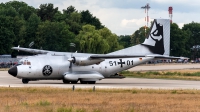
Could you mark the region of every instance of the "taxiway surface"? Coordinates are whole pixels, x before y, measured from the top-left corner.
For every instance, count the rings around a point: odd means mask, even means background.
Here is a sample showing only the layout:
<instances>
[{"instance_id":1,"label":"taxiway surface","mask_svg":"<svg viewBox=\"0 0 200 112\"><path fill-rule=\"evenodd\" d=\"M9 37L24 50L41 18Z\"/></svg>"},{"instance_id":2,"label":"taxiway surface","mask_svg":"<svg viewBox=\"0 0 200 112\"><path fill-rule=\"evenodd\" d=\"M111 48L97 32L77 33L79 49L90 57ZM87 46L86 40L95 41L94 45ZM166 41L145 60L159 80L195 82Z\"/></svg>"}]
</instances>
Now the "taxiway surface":
<instances>
[{"instance_id":1,"label":"taxiway surface","mask_svg":"<svg viewBox=\"0 0 200 112\"><path fill-rule=\"evenodd\" d=\"M174 80L156 79L152 79L134 78L114 79L104 79L100 81L97 81L96 84L64 84L63 85L62 80L45 80L35 81L31 81L27 84L23 84L21 81L21 79L18 79L8 74L7 71L0 71L0 87L47 87L66 88L72 88L73 85L75 85L75 88L93 88L94 86L97 88L122 88L126 89L137 88L142 88L161 89L200 89L200 81L194 81L178 80ZM176 69L200 69L200 64L187 64L187 66L185 65L164 65L154 66L144 65L135 67L129 70L133 71L133 69L136 71L143 70L150 70L151 67L153 71L154 70L162 70L162 68L166 68L165 69L173 67L171 68Z\"/></svg>"},{"instance_id":2,"label":"taxiway surface","mask_svg":"<svg viewBox=\"0 0 200 112\"><path fill-rule=\"evenodd\" d=\"M177 70L192 69L200 69L200 64L195 63L195 64L188 63L188 64L185 63L181 64L183 63L179 63L177 64L145 64L131 68L131 69L128 70L131 71L147 71L152 70L150 71L161 70Z\"/></svg>"}]
</instances>

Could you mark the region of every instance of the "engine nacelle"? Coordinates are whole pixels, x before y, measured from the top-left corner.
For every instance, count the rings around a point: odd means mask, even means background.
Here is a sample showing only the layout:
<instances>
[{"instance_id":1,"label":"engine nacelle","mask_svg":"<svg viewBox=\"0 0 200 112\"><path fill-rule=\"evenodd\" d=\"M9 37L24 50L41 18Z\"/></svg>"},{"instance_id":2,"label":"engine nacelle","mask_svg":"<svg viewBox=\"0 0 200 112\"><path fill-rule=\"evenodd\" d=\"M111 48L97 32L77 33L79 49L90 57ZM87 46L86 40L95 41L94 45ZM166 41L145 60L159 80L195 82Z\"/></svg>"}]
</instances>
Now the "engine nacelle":
<instances>
[{"instance_id":1,"label":"engine nacelle","mask_svg":"<svg viewBox=\"0 0 200 112\"><path fill-rule=\"evenodd\" d=\"M98 64L103 61L105 60L103 59L92 59L88 57L71 57L73 58L72 63L73 61L73 64L80 66L85 66L89 65Z\"/></svg>"}]
</instances>

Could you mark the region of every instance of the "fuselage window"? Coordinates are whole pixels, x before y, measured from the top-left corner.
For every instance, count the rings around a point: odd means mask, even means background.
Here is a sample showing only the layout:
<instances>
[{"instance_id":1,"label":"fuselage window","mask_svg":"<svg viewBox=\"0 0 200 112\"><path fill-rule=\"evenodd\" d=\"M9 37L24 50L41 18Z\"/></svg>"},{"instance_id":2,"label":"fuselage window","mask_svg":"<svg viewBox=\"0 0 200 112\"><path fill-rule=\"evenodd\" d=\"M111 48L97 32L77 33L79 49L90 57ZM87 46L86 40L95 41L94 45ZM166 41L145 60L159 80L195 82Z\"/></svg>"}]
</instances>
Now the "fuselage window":
<instances>
[{"instance_id":1,"label":"fuselage window","mask_svg":"<svg viewBox=\"0 0 200 112\"><path fill-rule=\"evenodd\" d=\"M23 65L26 65L27 64L25 60L23 63Z\"/></svg>"},{"instance_id":2,"label":"fuselage window","mask_svg":"<svg viewBox=\"0 0 200 112\"><path fill-rule=\"evenodd\" d=\"M31 61L30 63L28 60L27 65L31 65Z\"/></svg>"},{"instance_id":3,"label":"fuselage window","mask_svg":"<svg viewBox=\"0 0 200 112\"><path fill-rule=\"evenodd\" d=\"M23 63L23 65L31 65L31 62L27 60L26 59Z\"/></svg>"}]
</instances>

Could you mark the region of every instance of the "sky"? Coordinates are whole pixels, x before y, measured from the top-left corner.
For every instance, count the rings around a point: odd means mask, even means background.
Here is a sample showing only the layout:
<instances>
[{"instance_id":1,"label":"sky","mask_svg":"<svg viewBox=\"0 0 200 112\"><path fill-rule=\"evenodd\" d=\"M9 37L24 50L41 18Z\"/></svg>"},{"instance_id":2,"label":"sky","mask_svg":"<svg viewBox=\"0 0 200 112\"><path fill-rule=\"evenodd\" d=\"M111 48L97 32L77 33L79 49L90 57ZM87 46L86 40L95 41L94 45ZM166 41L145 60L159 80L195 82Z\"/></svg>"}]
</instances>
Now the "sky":
<instances>
[{"instance_id":1,"label":"sky","mask_svg":"<svg viewBox=\"0 0 200 112\"><path fill-rule=\"evenodd\" d=\"M18 0L24 2L31 6L36 7L34 8L39 8L40 4L53 3L54 7L58 7L61 12L63 9L67 9L70 5L74 6L78 11L87 10L89 10L92 14L98 18L99 18L100 22L114 33L118 35L131 35L137 30L141 27L146 25L145 18L146 14L144 9L141 9L141 7L146 5L148 2L150 6L149 13L150 21L151 21L158 18L169 19L169 16L168 7L171 6L173 7L173 15L172 19L174 23L178 24L181 29L185 23L186 24L193 22L200 22L200 0ZM0 2L4 3L10 1L8 0L1 0Z\"/></svg>"}]
</instances>

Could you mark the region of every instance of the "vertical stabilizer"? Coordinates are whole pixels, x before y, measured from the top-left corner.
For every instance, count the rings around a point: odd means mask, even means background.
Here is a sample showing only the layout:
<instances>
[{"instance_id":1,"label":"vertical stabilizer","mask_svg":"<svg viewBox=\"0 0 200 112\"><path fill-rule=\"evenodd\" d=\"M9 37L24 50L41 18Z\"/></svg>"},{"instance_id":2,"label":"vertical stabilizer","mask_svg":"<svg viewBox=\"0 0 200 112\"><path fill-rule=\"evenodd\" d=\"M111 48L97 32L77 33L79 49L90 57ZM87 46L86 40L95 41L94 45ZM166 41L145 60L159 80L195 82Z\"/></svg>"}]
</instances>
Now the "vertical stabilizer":
<instances>
[{"instance_id":1,"label":"vertical stabilizer","mask_svg":"<svg viewBox=\"0 0 200 112\"><path fill-rule=\"evenodd\" d=\"M168 19L155 19L152 24L150 30L150 31L147 37L143 43L120 50L110 53L108 54L122 55L120 54L127 55L147 55L154 54L165 55L169 55L170 53L170 20Z\"/></svg>"},{"instance_id":2,"label":"vertical stabilizer","mask_svg":"<svg viewBox=\"0 0 200 112\"><path fill-rule=\"evenodd\" d=\"M143 45L145 46L154 54L169 55L170 53L170 20L166 19L155 19L153 22L148 36L142 44Z\"/></svg>"}]
</instances>

